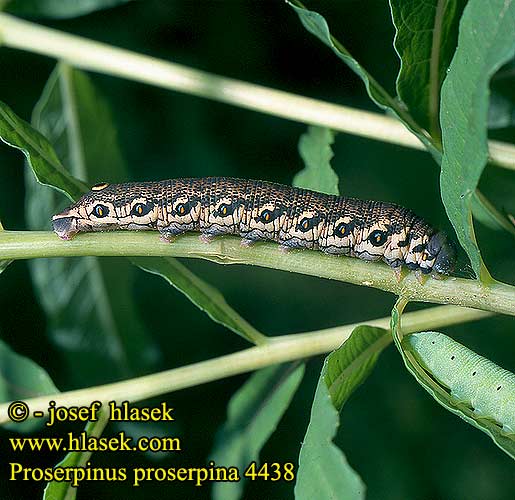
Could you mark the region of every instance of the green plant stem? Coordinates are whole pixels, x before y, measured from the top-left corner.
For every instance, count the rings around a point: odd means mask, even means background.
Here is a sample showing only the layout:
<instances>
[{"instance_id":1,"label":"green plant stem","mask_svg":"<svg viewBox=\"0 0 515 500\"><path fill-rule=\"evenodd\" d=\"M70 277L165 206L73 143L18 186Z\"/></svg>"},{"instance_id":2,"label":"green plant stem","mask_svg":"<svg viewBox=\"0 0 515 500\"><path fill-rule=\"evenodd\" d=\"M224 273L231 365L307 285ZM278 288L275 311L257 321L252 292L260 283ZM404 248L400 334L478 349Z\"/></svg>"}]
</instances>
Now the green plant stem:
<instances>
[{"instance_id":1,"label":"green plant stem","mask_svg":"<svg viewBox=\"0 0 515 500\"><path fill-rule=\"evenodd\" d=\"M250 348L236 353L142 377L100 386L32 398L24 401L29 405L31 414L35 411L46 412L50 400L56 401L56 406L76 406L89 405L94 400L98 400L105 404L110 401L139 401L174 391L262 368L270 365L304 358L328 352L340 346L350 335L353 328L364 322L333 328L307 333L281 336L270 339L268 344ZM441 306L403 314L403 333L433 329L488 317L492 313L453 306ZM390 316L381 319L371 320L363 323L388 329ZM0 405L0 425L9 422L7 410L9 403ZM393 340L387 331L389 342Z\"/></svg>"},{"instance_id":2,"label":"green plant stem","mask_svg":"<svg viewBox=\"0 0 515 500\"><path fill-rule=\"evenodd\" d=\"M409 273L398 283L391 268L382 263L367 262L354 258L338 257L307 250L297 250L284 254L275 243L257 243L249 248L241 247L239 238L228 236L216 239L209 244L201 242L196 234L189 234L179 237L171 244L160 241L157 232L124 231L107 233L86 233L76 236L72 241L62 241L52 232L26 232L4 231L0 233L0 259L12 260L48 257L93 256L168 256L206 259L220 264L247 264L327 278L380 289L404 297L408 300L456 305L481 309L515 316L515 287L500 282L485 286L478 281L453 277L442 280L428 278L424 284L419 283L414 273Z\"/></svg>"},{"instance_id":3,"label":"green plant stem","mask_svg":"<svg viewBox=\"0 0 515 500\"><path fill-rule=\"evenodd\" d=\"M223 77L97 42L25 21L0 12L0 42L7 46L61 59L76 67L121 77L223 102L245 108L293 120L326 127L339 131L421 150L425 149L421 142L397 120L380 114L363 111L297 95L238 80ZM515 170L515 145L490 140L490 153L492 162L499 166Z\"/></svg>"}]
</instances>

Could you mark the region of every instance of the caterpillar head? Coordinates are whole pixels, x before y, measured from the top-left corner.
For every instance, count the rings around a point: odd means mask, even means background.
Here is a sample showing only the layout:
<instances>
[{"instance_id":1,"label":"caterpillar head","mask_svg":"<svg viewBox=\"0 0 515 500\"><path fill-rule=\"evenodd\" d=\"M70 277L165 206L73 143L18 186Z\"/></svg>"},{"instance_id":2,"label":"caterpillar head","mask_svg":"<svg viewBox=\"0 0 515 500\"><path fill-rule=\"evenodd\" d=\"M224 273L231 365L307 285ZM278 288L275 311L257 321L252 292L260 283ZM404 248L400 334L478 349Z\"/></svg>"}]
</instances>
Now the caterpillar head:
<instances>
[{"instance_id":1,"label":"caterpillar head","mask_svg":"<svg viewBox=\"0 0 515 500\"><path fill-rule=\"evenodd\" d=\"M130 192L130 197L120 196L121 192L126 192L123 185L102 183L93 186L91 191L82 196L78 201L60 213L52 217L52 223L54 231L61 239L70 240L77 232L106 231L117 229L149 229L154 225L157 218L157 207L154 202L148 200L143 191L139 193L134 189Z\"/></svg>"},{"instance_id":2,"label":"caterpillar head","mask_svg":"<svg viewBox=\"0 0 515 500\"><path fill-rule=\"evenodd\" d=\"M428 251L435 259L433 266L433 270L440 274L447 275L453 272L455 266L456 256L455 246L449 241L445 233L440 231L431 236L427 246Z\"/></svg>"}]
</instances>

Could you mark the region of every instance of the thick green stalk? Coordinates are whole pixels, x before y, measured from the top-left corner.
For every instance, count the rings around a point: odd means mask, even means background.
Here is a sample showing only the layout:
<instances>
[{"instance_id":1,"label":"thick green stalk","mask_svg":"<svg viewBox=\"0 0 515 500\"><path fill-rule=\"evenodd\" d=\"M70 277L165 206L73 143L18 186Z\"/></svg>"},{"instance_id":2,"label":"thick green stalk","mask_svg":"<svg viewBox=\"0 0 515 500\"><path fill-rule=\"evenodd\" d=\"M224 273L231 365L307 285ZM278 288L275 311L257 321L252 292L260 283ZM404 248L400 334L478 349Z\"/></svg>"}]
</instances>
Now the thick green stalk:
<instances>
[{"instance_id":1,"label":"thick green stalk","mask_svg":"<svg viewBox=\"0 0 515 500\"><path fill-rule=\"evenodd\" d=\"M158 373L111 384L38 397L25 400L29 407L31 414L35 411L46 411L50 400L56 401L56 406L77 406L90 405L92 401L98 400L105 404L109 401L139 401L174 391L262 368L271 365L304 358L328 352L337 348L347 339L358 324L344 326L308 333L287 335L270 339L269 343L217 358ZM487 312L452 306L440 306L403 315L403 333L433 329L483 318L492 314ZM369 325L388 328L390 321L390 317L363 322ZM9 403L0 405L0 425L9 422L7 411ZM391 343L391 334L387 332L389 338Z\"/></svg>"},{"instance_id":2,"label":"thick green stalk","mask_svg":"<svg viewBox=\"0 0 515 500\"><path fill-rule=\"evenodd\" d=\"M206 259L221 264L247 264L327 278L380 289L404 297L409 300L471 307L504 314L515 315L515 287L499 282L486 286L475 280L450 277L444 280L427 279L424 284L419 283L414 273L409 273L398 283L390 267L380 263L371 263L354 258L336 257L313 251L298 250L285 254L279 250L279 245L272 243L258 243L249 248L241 247L239 238L229 237L218 238L209 244L201 242L196 234L188 234L180 237L170 244L161 242L156 232L136 232L88 233L79 235L71 241L60 241L55 234L48 232L24 232L2 231L0 235L0 259L13 260L46 257L97 256L170 256Z\"/></svg>"}]
</instances>

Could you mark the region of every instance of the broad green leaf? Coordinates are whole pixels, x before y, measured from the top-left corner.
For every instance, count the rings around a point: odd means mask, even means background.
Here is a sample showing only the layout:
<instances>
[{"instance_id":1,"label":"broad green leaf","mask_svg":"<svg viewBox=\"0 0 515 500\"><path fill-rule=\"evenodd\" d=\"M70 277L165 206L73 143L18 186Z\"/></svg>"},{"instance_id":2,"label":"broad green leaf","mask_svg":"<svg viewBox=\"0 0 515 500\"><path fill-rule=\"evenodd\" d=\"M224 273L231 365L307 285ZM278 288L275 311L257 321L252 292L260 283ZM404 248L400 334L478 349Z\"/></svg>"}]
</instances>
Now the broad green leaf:
<instances>
[{"instance_id":1,"label":"broad green leaf","mask_svg":"<svg viewBox=\"0 0 515 500\"><path fill-rule=\"evenodd\" d=\"M62 481L63 482L51 481L47 485L44 491L43 500L75 500L77 492L77 487L80 487L81 482L77 480L77 483ZM109 421L109 410L102 409L97 413L98 421L88 421L85 427L85 431L88 437L99 438L102 434ZM84 468L91 456L93 452L70 452L55 466L66 468Z\"/></svg>"},{"instance_id":2,"label":"broad green leaf","mask_svg":"<svg viewBox=\"0 0 515 500\"><path fill-rule=\"evenodd\" d=\"M258 344L266 340L265 336L259 332L235 311L225 300L221 292L204 281L193 273L176 259L170 258L140 257L132 259L133 263L145 271L160 276L182 293L201 310L205 312L214 321L221 324L251 342Z\"/></svg>"},{"instance_id":3,"label":"broad green leaf","mask_svg":"<svg viewBox=\"0 0 515 500\"><path fill-rule=\"evenodd\" d=\"M8 260L1 260L0 258L0 274L5 270L12 261ZM4 229L0 220L0 231L3 231Z\"/></svg>"},{"instance_id":4,"label":"broad green leaf","mask_svg":"<svg viewBox=\"0 0 515 500\"><path fill-rule=\"evenodd\" d=\"M502 0L493 0L486 2L479 0L469 0L461 19L458 46L442 88L441 105L441 118L443 149L441 176L441 186L442 198L448 215L456 231L459 240L469 256L476 275L485 283L493 281L483 262L475 237L471 214L472 199L480 177L488 158L487 129L487 121L489 94L489 80L498 68L515 55L515 38L512 33L515 22L515 3Z\"/></svg>"},{"instance_id":5,"label":"broad green leaf","mask_svg":"<svg viewBox=\"0 0 515 500\"><path fill-rule=\"evenodd\" d=\"M125 259L101 259L90 257L62 259L40 259L29 262L39 299L48 318L48 332L53 342L66 354L65 359L69 364L69 381L75 385L83 385L85 379L91 384L145 372L155 367L158 354L139 317L131 292L133 266ZM114 129L107 105L85 74L60 62L52 74L35 109L33 120L35 127L50 138L60 156L70 165L73 175L104 181L107 171L109 179L126 179L123 162L117 146ZM27 177L27 222L32 229L48 228L51 216L63 207L62 198L55 192L38 186L29 173Z\"/></svg>"},{"instance_id":6,"label":"broad green leaf","mask_svg":"<svg viewBox=\"0 0 515 500\"><path fill-rule=\"evenodd\" d=\"M297 13L304 27L311 33L325 44L352 70L359 76L364 83L369 96L380 108L390 111L400 119L409 130L415 134L432 154L439 158L440 153L434 146L427 132L418 125L413 118L394 97L390 96L386 91L359 63L347 50L346 48L331 35L328 25L324 17L316 12L306 9L299 0L286 0L286 3L290 5Z\"/></svg>"},{"instance_id":7,"label":"broad green leaf","mask_svg":"<svg viewBox=\"0 0 515 500\"><path fill-rule=\"evenodd\" d=\"M390 342L390 336L387 330L380 328L363 325L354 329L350 337L336 350L331 353L327 358L325 381L334 405L339 412L347 400L357 387L362 384L371 372L381 352Z\"/></svg>"},{"instance_id":8,"label":"broad green leaf","mask_svg":"<svg viewBox=\"0 0 515 500\"><path fill-rule=\"evenodd\" d=\"M11 0L7 2L5 10L13 14L21 16L59 18L69 18L84 15L98 10L105 9L121 4L126 3L132 0Z\"/></svg>"},{"instance_id":9,"label":"broad green leaf","mask_svg":"<svg viewBox=\"0 0 515 500\"><path fill-rule=\"evenodd\" d=\"M304 365L290 364L269 367L255 372L249 379L235 394L229 402L227 420L217 434L211 458L218 466L237 466L242 471L253 461L258 461L260 451L277 427L279 422L290 403L302 379L304 372ZM240 498L245 484L241 481L229 483L218 482L213 484L212 496L213 500L236 500Z\"/></svg>"},{"instance_id":10,"label":"broad green leaf","mask_svg":"<svg viewBox=\"0 0 515 500\"><path fill-rule=\"evenodd\" d=\"M64 193L72 200L80 197L87 188L84 183L70 176L63 167L48 140L26 122L18 117L6 104L0 102L0 139L7 144L22 151L30 164L35 176L39 183L54 187Z\"/></svg>"},{"instance_id":11,"label":"broad green leaf","mask_svg":"<svg viewBox=\"0 0 515 500\"><path fill-rule=\"evenodd\" d=\"M333 443L339 424L339 413L332 402L326 382L329 361L329 357L326 357L318 383L312 407L310 421L302 445L299 458L299 466L295 488L295 500L331 500L335 499L350 500L365 498L365 486L357 473L352 469L341 450Z\"/></svg>"},{"instance_id":12,"label":"broad green leaf","mask_svg":"<svg viewBox=\"0 0 515 500\"><path fill-rule=\"evenodd\" d=\"M440 89L456 47L459 20L466 0L430 0L422 2L399 0L390 0L391 13L396 30L394 45L401 61L401 65L396 84L398 95L406 105L411 115L418 124L430 132L433 138L438 140L440 136L439 117Z\"/></svg>"},{"instance_id":13,"label":"broad green leaf","mask_svg":"<svg viewBox=\"0 0 515 500\"><path fill-rule=\"evenodd\" d=\"M28 399L34 397L58 393L59 391L45 370L28 358L18 354L12 350L7 344L0 340L0 402L4 403L9 401L22 400ZM29 419L22 423L13 423L4 426L16 432L30 432L37 428L41 425L41 421L37 419Z\"/></svg>"},{"instance_id":14,"label":"broad green leaf","mask_svg":"<svg viewBox=\"0 0 515 500\"><path fill-rule=\"evenodd\" d=\"M502 433L500 427L491 420L483 418L467 405L462 403L450 394L449 390L435 379L420 363L420 356L417 352L417 336L410 335L403 337L400 325L400 318L405 304L403 299L399 299L392 311L391 328L395 343L409 372L413 375L419 384L441 405L449 411L457 415L471 425L481 430L491 437L495 444L509 455L515 459L515 436L509 436ZM430 332L423 332L416 335L422 335Z\"/></svg>"},{"instance_id":15,"label":"broad green leaf","mask_svg":"<svg viewBox=\"0 0 515 500\"><path fill-rule=\"evenodd\" d=\"M293 180L293 186L335 195L339 195L338 184L338 177L332 168L330 162L333 156L331 145L334 143L334 135L332 131L328 129L320 127L310 126L307 132L302 135L299 142L299 152L303 160L305 165L304 169L297 173Z\"/></svg>"}]
</instances>

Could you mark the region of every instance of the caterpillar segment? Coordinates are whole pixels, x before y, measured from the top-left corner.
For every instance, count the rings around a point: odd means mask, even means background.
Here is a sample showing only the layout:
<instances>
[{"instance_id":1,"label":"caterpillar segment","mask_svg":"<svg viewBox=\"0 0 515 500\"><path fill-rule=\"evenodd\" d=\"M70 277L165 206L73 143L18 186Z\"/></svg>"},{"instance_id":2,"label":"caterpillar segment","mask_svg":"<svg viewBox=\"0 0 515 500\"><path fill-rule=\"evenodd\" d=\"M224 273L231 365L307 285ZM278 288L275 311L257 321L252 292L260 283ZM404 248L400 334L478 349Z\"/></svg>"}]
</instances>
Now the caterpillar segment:
<instances>
[{"instance_id":1,"label":"caterpillar segment","mask_svg":"<svg viewBox=\"0 0 515 500\"><path fill-rule=\"evenodd\" d=\"M177 236L190 231L200 232L202 239L208 242L218 236L229 234L241 236L243 245L250 245L256 241L268 240L277 242L282 249L303 248L321 251L328 254L349 256L371 261L382 260L392 268L399 280L403 267L416 272L418 277L429 274L437 277L450 274L454 269L455 251L444 233L438 231L411 211L392 203L368 201L325 194L269 182L220 177L186 178L161 181L117 184L98 184L71 206L52 218L53 228L59 237L66 240L81 232L121 230L158 230L163 241L171 241Z\"/></svg>"}]
</instances>

